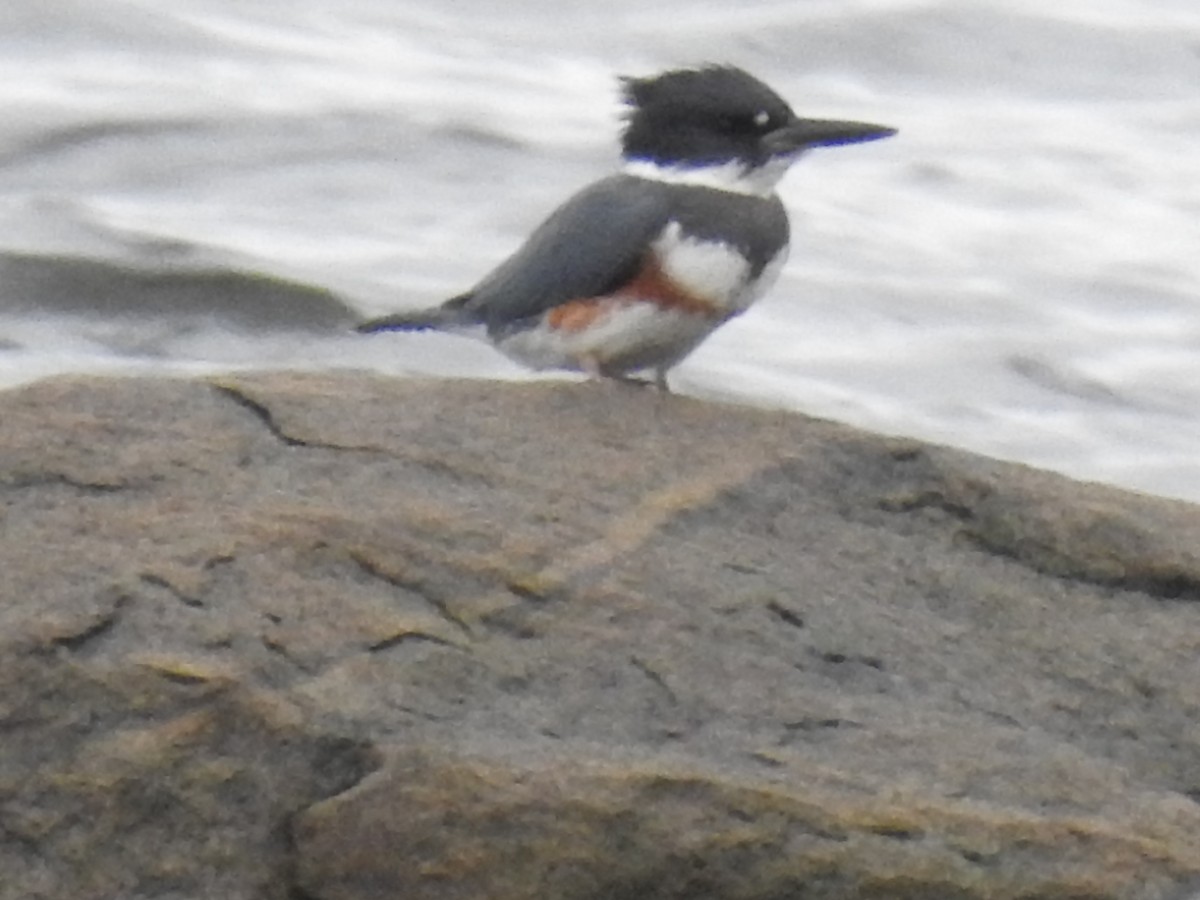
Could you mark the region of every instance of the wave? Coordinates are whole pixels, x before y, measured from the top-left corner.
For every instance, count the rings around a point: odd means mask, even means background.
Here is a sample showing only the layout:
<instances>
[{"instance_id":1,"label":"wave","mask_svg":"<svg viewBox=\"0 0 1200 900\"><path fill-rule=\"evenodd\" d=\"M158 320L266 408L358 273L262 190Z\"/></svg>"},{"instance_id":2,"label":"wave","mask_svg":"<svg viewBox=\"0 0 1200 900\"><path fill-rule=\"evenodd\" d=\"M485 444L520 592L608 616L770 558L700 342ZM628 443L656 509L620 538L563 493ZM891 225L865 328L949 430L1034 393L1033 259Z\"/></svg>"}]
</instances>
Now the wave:
<instances>
[{"instance_id":1,"label":"wave","mask_svg":"<svg viewBox=\"0 0 1200 900\"><path fill-rule=\"evenodd\" d=\"M357 311L328 289L257 272L223 268L151 268L71 255L0 252L0 312L22 315L62 315L113 320L171 319L185 326L199 320L249 333L300 332L315 334L345 331L358 316Z\"/></svg>"}]
</instances>

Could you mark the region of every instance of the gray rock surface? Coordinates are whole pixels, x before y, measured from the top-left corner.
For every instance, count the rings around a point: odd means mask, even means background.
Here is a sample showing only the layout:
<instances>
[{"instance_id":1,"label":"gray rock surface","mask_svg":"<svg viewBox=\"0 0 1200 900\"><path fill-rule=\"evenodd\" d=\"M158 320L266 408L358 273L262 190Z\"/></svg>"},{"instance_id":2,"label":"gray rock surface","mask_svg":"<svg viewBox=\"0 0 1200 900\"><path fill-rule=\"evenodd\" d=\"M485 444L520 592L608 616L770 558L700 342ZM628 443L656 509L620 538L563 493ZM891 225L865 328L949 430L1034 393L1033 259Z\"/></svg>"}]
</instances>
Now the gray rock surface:
<instances>
[{"instance_id":1,"label":"gray rock surface","mask_svg":"<svg viewBox=\"0 0 1200 900\"><path fill-rule=\"evenodd\" d=\"M299 900L450 898L1135 898L1175 898L1200 876L1200 509L794 415L727 407L611 385L398 381L362 376L260 375L217 380L56 380L0 394L0 898L241 898Z\"/></svg>"}]
</instances>

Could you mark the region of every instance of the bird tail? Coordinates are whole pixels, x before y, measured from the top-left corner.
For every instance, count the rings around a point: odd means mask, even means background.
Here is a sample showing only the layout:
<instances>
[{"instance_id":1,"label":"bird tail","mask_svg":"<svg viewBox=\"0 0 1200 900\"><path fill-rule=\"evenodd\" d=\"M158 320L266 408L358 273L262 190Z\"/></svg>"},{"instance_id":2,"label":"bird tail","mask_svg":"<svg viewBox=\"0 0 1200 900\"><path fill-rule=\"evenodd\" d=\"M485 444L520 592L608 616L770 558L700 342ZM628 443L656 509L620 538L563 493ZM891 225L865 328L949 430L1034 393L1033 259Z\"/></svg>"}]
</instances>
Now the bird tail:
<instances>
[{"instance_id":1,"label":"bird tail","mask_svg":"<svg viewBox=\"0 0 1200 900\"><path fill-rule=\"evenodd\" d=\"M453 331L470 324L470 319L464 308L471 295L468 294L453 298L436 307L420 310L398 312L364 321L355 326L355 330L360 333L370 333L395 330L402 331L444 330Z\"/></svg>"}]
</instances>

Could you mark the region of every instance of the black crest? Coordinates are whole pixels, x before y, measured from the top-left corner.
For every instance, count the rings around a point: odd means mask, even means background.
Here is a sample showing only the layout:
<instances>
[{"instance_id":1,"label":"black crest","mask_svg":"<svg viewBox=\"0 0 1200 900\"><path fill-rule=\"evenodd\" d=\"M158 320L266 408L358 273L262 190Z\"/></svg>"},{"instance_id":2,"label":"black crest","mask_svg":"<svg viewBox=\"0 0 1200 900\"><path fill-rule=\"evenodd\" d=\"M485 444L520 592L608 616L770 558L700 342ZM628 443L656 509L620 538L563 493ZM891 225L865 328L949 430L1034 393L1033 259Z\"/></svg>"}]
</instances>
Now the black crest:
<instances>
[{"instance_id":1,"label":"black crest","mask_svg":"<svg viewBox=\"0 0 1200 900\"><path fill-rule=\"evenodd\" d=\"M698 68L672 70L649 78L621 78L622 94L628 109L626 126L621 139L625 157L648 160L661 164L710 164L738 160L752 166L764 163L770 154L763 144L763 136L794 121L796 117L786 102L768 86L741 69L732 66L712 65Z\"/></svg>"}]
</instances>

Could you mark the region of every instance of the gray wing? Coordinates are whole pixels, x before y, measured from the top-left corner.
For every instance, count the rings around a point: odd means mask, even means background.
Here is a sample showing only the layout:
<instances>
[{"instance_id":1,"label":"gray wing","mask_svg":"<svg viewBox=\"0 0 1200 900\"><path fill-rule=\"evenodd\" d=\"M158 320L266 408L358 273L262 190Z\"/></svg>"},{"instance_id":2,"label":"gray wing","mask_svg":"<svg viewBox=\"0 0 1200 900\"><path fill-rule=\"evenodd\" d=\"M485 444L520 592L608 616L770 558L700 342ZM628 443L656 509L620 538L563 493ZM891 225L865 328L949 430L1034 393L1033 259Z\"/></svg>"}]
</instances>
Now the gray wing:
<instances>
[{"instance_id":1,"label":"gray wing","mask_svg":"<svg viewBox=\"0 0 1200 900\"><path fill-rule=\"evenodd\" d=\"M583 190L557 209L510 258L484 278L470 293L453 301L468 319L486 324L490 333L502 332L569 300L602 295L611 292L636 275L650 243L666 225L671 211L667 195L658 185L624 175L614 175Z\"/></svg>"}]
</instances>

